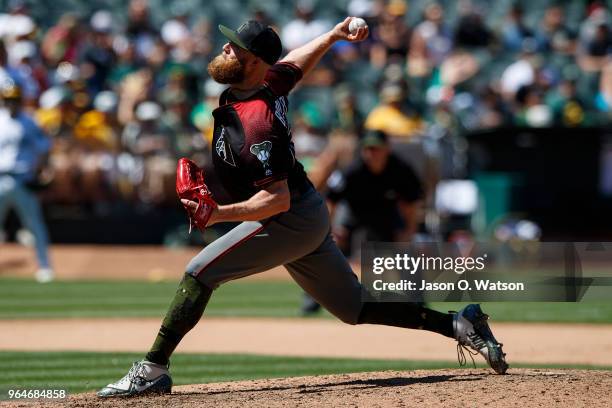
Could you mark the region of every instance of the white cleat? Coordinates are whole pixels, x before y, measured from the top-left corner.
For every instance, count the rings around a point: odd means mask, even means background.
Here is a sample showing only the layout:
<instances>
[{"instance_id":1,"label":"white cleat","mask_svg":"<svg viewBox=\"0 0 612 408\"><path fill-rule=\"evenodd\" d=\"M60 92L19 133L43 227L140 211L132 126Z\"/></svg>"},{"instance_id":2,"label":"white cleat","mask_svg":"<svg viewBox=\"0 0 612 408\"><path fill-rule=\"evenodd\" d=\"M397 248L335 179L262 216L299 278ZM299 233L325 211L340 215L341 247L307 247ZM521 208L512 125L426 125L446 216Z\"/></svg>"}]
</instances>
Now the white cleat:
<instances>
[{"instance_id":1,"label":"white cleat","mask_svg":"<svg viewBox=\"0 0 612 408\"><path fill-rule=\"evenodd\" d=\"M478 304L471 304L454 314L453 325L455 338L458 342L458 356L460 365L465 365L466 361L464 350L467 350L470 355L478 353L483 356L491 368L498 374L504 374L508 368L502 348L503 345L497 341L493 335L487 322L488 315L484 314ZM471 348L475 353L471 352L467 347Z\"/></svg>"},{"instance_id":2,"label":"white cleat","mask_svg":"<svg viewBox=\"0 0 612 408\"><path fill-rule=\"evenodd\" d=\"M149 394L167 394L171 393L172 381L167 367L144 360L139 362L135 362L127 374L121 379L115 383L109 384L96 393L100 397L124 397Z\"/></svg>"},{"instance_id":3,"label":"white cleat","mask_svg":"<svg viewBox=\"0 0 612 408\"><path fill-rule=\"evenodd\" d=\"M46 283L50 282L54 280L54 273L52 269L50 268L41 268L36 271L35 276L36 281L40 283Z\"/></svg>"}]
</instances>

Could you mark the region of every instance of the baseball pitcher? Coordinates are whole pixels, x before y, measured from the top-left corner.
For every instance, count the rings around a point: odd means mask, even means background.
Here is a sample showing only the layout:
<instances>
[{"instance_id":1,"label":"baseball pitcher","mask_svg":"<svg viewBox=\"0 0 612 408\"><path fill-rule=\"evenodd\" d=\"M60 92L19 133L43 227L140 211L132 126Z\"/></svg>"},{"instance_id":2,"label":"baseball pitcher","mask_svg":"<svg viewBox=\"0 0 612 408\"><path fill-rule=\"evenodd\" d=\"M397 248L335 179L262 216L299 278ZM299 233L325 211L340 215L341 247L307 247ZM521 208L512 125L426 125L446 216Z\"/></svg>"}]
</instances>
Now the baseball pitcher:
<instances>
[{"instance_id":1,"label":"baseball pitcher","mask_svg":"<svg viewBox=\"0 0 612 408\"><path fill-rule=\"evenodd\" d=\"M287 118L288 94L305 74L309 72L336 41L358 42L368 37L368 26L349 32L349 17L326 33L290 53L279 62L282 50L281 40L273 30L255 21L248 21L235 30L219 25L220 32L228 39L221 52L208 66L208 72L215 81L230 85L220 96L220 106L213 113L215 125L212 150L214 169L233 200L233 204L217 205L206 188L204 174L190 161L181 159L177 173L177 190L194 226L201 229L219 222L241 222L236 227L207 246L190 261L152 347L144 360L136 363L123 378L97 392L100 397L125 396L147 393L170 393L172 384L168 368L170 356L186 333L197 324L214 290L225 282L268 270L283 264L291 276L307 293L339 319L349 324L377 324L433 331L457 340L461 347L468 347L481 354L496 373L504 373L507 367L500 343L496 341L479 306L469 305L457 313L442 313L411 303L362 303L360 283L331 237L327 207L308 179L301 164L295 158L290 126Z\"/></svg>"}]
</instances>

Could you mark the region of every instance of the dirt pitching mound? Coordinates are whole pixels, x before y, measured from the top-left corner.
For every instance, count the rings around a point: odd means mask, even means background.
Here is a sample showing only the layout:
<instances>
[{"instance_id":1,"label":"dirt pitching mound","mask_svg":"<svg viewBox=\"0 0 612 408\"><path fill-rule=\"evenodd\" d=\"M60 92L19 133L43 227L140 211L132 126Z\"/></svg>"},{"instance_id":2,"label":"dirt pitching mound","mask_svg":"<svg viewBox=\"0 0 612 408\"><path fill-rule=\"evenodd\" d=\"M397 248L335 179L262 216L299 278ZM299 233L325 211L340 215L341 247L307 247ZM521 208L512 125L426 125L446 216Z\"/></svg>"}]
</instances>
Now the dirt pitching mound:
<instances>
[{"instance_id":1,"label":"dirt pitching mound","mask_svg":"<svg viewBox=\"0 0 612 408\"><path fill-rule=\"evenodd\" d=\"M386 407L390 406L451 407L479 406L564 407L611 406L610 391L612 387L612 372L602 371L551 369L510 369L507 375L501 376L482 369L460 369L454 370L423 370L400 372L393 371L246 381L183 386L175 387L173 395L101 400L91 393L75 395L65 401L38 405L46 407L116 407L160 406L165 408L182 407L311 407L318 406L341 407Z\"/></svg>"}]
</instances>

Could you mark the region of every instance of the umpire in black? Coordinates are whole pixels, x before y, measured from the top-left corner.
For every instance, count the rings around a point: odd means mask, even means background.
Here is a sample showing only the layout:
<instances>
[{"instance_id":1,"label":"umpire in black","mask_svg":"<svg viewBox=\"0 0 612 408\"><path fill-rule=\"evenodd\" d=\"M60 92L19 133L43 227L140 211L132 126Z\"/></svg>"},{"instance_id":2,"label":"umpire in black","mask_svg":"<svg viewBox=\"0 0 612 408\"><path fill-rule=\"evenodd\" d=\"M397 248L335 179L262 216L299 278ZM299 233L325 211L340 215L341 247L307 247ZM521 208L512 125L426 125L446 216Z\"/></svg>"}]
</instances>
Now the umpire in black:
<instances>
[{"instance_id":1,"label":"umpire in black","mask_svg":"<svg viewBox=\"0 0 612 408\"><path fill-rule=\"evenodd\" d=\"M367 131L360 140L360 155L345 171L335 171L328 181L328 198L334 235L337 243L346 255L350 255L351 239L354 232L361 231L364 239L370 241L410 241L417 230L419 223L419 209L423 195L422 185L411 166L398 157L391 149L387 134L378 130Z\"/></svg>"}]
</instances>

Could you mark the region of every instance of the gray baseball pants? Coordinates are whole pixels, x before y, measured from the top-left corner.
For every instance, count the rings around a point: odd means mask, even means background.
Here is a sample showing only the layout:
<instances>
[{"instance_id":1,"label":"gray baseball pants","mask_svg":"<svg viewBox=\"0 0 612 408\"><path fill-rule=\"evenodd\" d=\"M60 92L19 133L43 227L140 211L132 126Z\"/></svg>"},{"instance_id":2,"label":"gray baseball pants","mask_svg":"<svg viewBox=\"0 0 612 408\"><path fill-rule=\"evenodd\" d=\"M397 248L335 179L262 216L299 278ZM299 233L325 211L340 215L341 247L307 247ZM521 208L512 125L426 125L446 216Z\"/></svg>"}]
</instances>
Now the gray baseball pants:
<instances>
[{"instance_id":1,"label":"gray baseball pants","mask_svg":"<svg viewBox=\"0 0 612 408\"><path fill-rule=\"evenodd\" d=\"M283 264L294 280L314 299L342 321L351 324L356 324L362 307L361 296L361 285L344 256L331 238L328 210L323 199L315 190L310 190L299 197L292 197L290 210L266 220L243 222L207 246L188 263L187 272L211 289L216 289L222 283L268 270Z\"/></svg>"}]
</instances>

